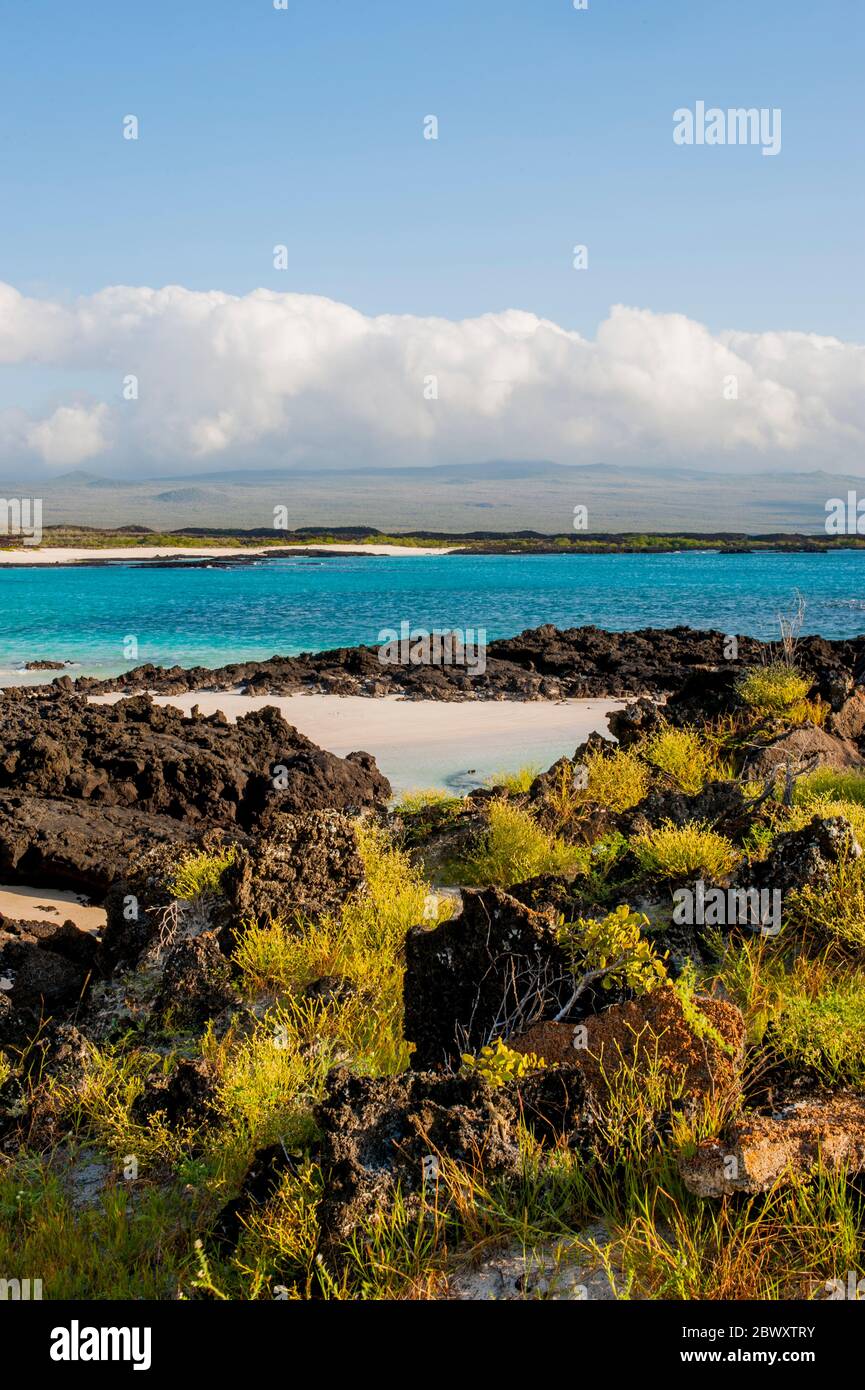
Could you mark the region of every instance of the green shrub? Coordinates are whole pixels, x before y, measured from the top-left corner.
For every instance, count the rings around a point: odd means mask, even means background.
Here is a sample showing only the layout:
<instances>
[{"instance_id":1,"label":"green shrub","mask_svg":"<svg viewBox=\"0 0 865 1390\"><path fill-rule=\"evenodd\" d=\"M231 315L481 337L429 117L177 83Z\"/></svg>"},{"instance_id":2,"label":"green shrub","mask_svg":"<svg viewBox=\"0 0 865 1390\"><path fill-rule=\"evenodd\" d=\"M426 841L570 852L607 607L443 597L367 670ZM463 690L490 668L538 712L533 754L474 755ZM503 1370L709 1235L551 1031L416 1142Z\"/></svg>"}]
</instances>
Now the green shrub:
<instances>
[{"instance_id":1,"label":"green shrub","mask_svg":"<svg viewBox=\"0 0 865 1390\"><path fill-rule=\"evenodd\" d=\"M463 867L463 880L467 883L498 886L506 888L542 874L570 876L587 868L588 852L585 848L571 845L543 831L530 812L501 797L490 802L488 809L489 827L474 854L470 856Z\"/></svg>"},{"instance_id":2,"label":"green shrub","mask_svg":"<svg viewBox=\"0 0 865 1390\"><path fill-rule=\"evenodd\" d=\"M491 1045L484 1046L478 1055L462 1054L462 1060L466 1069L477 1071L492 1087L498 1087L527 1074L547 1067L546 1061L532 1053L520 1053L510 1048L499 1038Z\"/></svg>"},{"instance_id":3,"label":"green shrub","mask_svg":"<svg viewBox=\"0 0 865 1390\"><path fill-rule=\"evenodd\" d=\"M831 1082L845 1081L859 1084L865 1079L865 980L858 971L838 975L834 978L824 975L816 981L803 978L801 970L787 983L773 1019L772 1044L782 1055L799 1064L816 1068Z\"/></svg>"},{"instance_id":4,"label":"green shrub","mask_svg":"<svg viewBox=\"0 0 865 1390\"><path fill-rule=\"evenodd\" d=\"M665 960L658 956L649 940L642 934L649 921L644 914L632 912L627 905L621 905L602 918L579 919L575 922L561 925L558 930L558 938L568 957L575 980L575 990L559 1017L567 1015L587 985L597 983L605 990L625 986L640 995L650 993L659 985L668 981Z\"/></svg>"},{"instance_id":5,"label":"green shrub","mask_svg":"<svg viewBox=\"0 0 865 1390\"><path fill-rule=\"evenodd\" d=\"M800 953L791 964L767 939L744 940L735 952L726 954L717 982L744 1013L749 1041L758 1044L770 1041L773 1050L797 1065L814 1067L831 1083L842 1081L860 1085L865 1079L865 980L860 970L838 962L829 954L817 957Z\"/></svg>"},{"instance_id":6,"label":"green shrub","mask_svg":"<svg viewBox=\"0 0 865 1390\"><path fill-rule=\"evenodd\" d=\"M705 823L692 821L679 828L668 820L658 827L634 839L633 848L643 871L669 879L684 879L694 875L710 880L716 880L731 872L738 861L739 855L732 843Z\"/></svg>"},{"instance_id":7,"label":"green shrub","mask_svg":"<svg viewBox=\"0 0 865 1390\"><path fill-rule=\"evenodd\" d=\"M831 799L827 796L819 796L804 804L793 805L789 813L784 828L796 830L806 827L817 815L821 818L842 817L848 820L857 839L865 848L865 806L858 802L850 800Z\"/></svg>"},{"instance_id":8,"label":"green shrub","mask_svg":"<svg viewBox=\"0 0 865 1390\"><path fill-rule=\"evenodd\" d=\"M737 693L743 703L761 715L789 716L793 708L805 700L812 682L800 674L794 666L780 660L764 667L754 668L745 674L738 684Z\"/></svg>"},{"instance_id":9,"label":"green shrub","mask_svg":"<svg viewBox=\"0 0 865 1390\"><path fill-rule=\"evenodd\" d=\"M833 869L829 886L809 884L788 894L786 902L787 914L791 925L830 943L858 952L865 950L865 856L858 858L847 856Z\"/></svg>"},{"instance_id":10,"label":"green shrub","mask_svg":"<svg viewBox=\"0 0 865 1390\"><path fill-rule=\"evenodd\" d=\"M688 728L677 729L664 725L643 744L640 751L644 759L653 766L670 776L685 792L696 793L716 774L714 752L694 729Z\"/></svg>"},{"instance_id":11,"label":"green shrub","mask_svg":"<svg viewBox=\"0 0 865 1390\"><path fill-rule=\"evenodd\" d=\"M743 849L750 862L764 861L771 852L778 830L769 825L753 822L743 840Z\"/></svg>"},{"instance_id":12,"label":"green shrub","mask_svg":"<svg viewBox=\"0 0 865 1390\"><path fill-rule=\"evenodd\" d=\"M796 780L793 795L794 804L806 805L815 800L828 798L833 801L854 802L865 806L865 774L851 771L842 771L829 768L821 768Z\"/></svg>"},{"instance_id":13,"label":"green shrub","mask_svg":"<svg viewBox=\"0 0 865 1390\"><path fill-rule=\"evenodd\" d=\"M583 797L614 812L621 812L638 804L646 795L649 789L650 773L644 762L633 753L623 749L616 749L610 752L596 751L588 754L585 760L588 784Z\"/></svg>"},{"instance_id":14,"label":"green shrub","mask_svg":"<svg viewBox=\"0 0 865 1390\"><path fill-rule=\"evenodd\" d=\"M186 856L178 864L173 875L166 884L167 891L176 899L188 901L205 894L219 895L222 890L221 884L223 873L235 861L237 853L236 847L230 846L219 852L200 852Z\"/></svg>"},{"instance_id":15,"label":"green shrub","mask_svg":"<svg viewBox=\"0 0 865 1390\"><path fill-rule=\"evenodd\" d=\"M380 827L363 820L356 823L356 835L365 875L364 885L346 899L338 913L298 921L248 924L233 955L243 993L253 1002L268 992L280 996L280 1008L302 1023L301 1038L307 1040L299 995L306 985L322 976L342 976L356 987L347 1001L327 1010L318 1009L308 1025L310 1035L320 1039L334 1035L343 1051L348 1045L366 1069L384 1072L401 1070L408 1062L408 1045L404 1042L402 1017L403 949L407 930L424 922L433 927L451 913L451 904L443 901L432 918L427 913L429 887L407 853ZM299 1031L296 1025L288 1030L292 1037Z\"/></svg>"}]
</instances>

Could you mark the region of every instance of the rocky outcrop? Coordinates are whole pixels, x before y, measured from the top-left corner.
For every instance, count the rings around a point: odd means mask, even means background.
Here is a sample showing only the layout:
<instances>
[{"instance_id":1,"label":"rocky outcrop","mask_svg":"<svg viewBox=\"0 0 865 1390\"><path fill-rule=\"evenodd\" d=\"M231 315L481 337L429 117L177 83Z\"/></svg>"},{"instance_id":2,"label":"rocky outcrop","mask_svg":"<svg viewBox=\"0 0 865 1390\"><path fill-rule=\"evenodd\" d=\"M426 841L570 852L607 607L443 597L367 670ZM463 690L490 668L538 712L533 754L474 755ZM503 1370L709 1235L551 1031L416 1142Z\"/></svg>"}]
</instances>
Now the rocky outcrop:
<instances>
[{"instance_id":1,"label":"rocky outcrop","mask_svg":"<svg viewBox=\"0 0 865 1390\"><path fill-rule=\"evenodd\" d=\"M832 1175L846 1169L855 1174L865 1169L865 1097L860 1093L847 1093L829 1097L821 1097L792 1104L771 1116L747 1113L731 1124L721 1137L703 1142L692 1156L680 1157L679 1165L685 1184L692 1193L705 1198L723 1197L736 1193L765 1193L777 1184L809 1176L820 1167Z\"/></svg>"},{"instance_id":2,"label":"rocky outcrop","mask_svg":"<svg viewBox=\"0 0 865 1390\"><path fill-rule=\"evenodd\" d=\"M127 863L159 845L179 853L194 844L201 830L169 816L149 814L134 808L8 792L0 792L0 873L6 881L68 887L100 897L117 877L125 872Z\"/></svg>"},{"instance_id":3,"label":"rocky outcrop","mask_svg":"<svg viewBox=\"0 0 865 1390\"><path fill-rule=\"evenodd\" d=\"M806 725L780 735L745 756L742 768L742 777L749 779L762 780L789 767L795 773L805 773L821 768L865 771L865 763L854 743L813 725Z\"/></svg>"},{"instance_id":4,"label":"rocky outcrop","mask_svg":"<svg viewBox=\"0 0 865 1390\"><path fill-rule=\"evenodd\" d=\"M239 997L233 986L229 963L212 933L204 933L179 942L168 951L162 967L160 988L154 1003L155 1013L165 1025L180 1029L201 1031L207 1022L239 1003Z\"/></svg>"},{"instance_id":5,"label":"rocky outcrop","mask_svg":"<svg viewBox=\"0 0 865 1390\"><path fill-rule=\"evenodd\" d=\"M520 1161L517 1139L517 1110L513 1097L503 1089L494 1092L480 1076L435 1076L412 1074L378 1079L357 1077L342 1068L330 1074L324 1099L315 1114L322 1133L319 1157L326 1183L319 1213L322 1229L330 1241L344 1240L357 1225L391 1206L398 1188L407 1205L415 1207L424 1188L434 1193L441 1156L466 1163L482 1163L487 1174L517 1173Z\"/></svg>"},{"instance_id":6,"label":"rocky outcrop","mask_svg":"<svg viewBox=\"0 0 865 1390\"><path fill-rule=\"evenodd\" d=\"M156 1075L149 1078L143 1090L135 1099L130 1110L131 1119L139 1124L146 1125L158 1116L167 1127L174 1130L187 1128L206 1122L212 1111L216 1097L216 1087L214 1075L208 1064L201 1060L180 1059L168 1076Z\"/></svg>"},{"instance_id":7,"label":"rocky outcrop","mask_svg":"<svg viewBox=\"0 0 865 1390\"><path fill-rule=\"evenodd\" d=\"M828 731L839 738L850 741L857 741L865 735L865 690L857 686L844 700L837 712L830 715L827 725Z\"/></svg>"},{"instance_id":8,"label":"rocky outcrop","mask_svg":"<svg viewBox=\"0 0 865 1390\"><path fill-rule=\"evenodd\" d=\"M354 647L257 662L234 663L217 669L143 666L107 681L80 678L75 687L84 691L128 691L146 689L169 695L200 689L215 690L241 689L250 694L289 694L300 691L380 696L393 692L420 699L557 699L596 696L671 695L682 691L680 708L671 715L677 722L693 719L698 712L717 713L730 707L736 679L746 667L762 661L768 645L749 638L739 638L736 660L727 660L728 638L717 632L697 631L683 627L612 633L592 626L563 630L547 625L487 644L485 670L471 675L461 666L425 665L381 665L376 647ZM815 637L800 638L795 659L805 674L813 674L818 689L830 692L850 684L851 672L862 653L862 640L831 643Z\"/></svg>"},{"instance_id":9,"label":"rocky outcrop","mask_svg":"<svg viewBox=\"0 0 865 1390\"><path fill-rule=\"evenodd\" d=\"M618 827L625 834L638 833L667 820L679 828L695 821L707 823L735 842L740 842L754 823L753 812L740 784L730 781L709 782L699 793L689 794L674 789L658 788L650 792L639 804L619 818Z\"/></svg>"},{"instance_id":10,"label":"rocky outcrop","mask_svg":"<svg viewBox=\"0 0 865 1390\"><path fill-rule=\"evenodd\" d=\"M404 980L405 1038L415 1046L411 1065L420 1072L458 1061L461 1052L476 1050L485 1043L494 1028L517 1027L527 1007L536 1008L539 997L550 1004L563 1004L569 993L570 978L565 957L555 939L549 917L531 910L503 891L493 888L479 892L466 891L462 914L430 931L421 925L408 932L405 948L406 966Z\"/></svg>"},{"instance_id":11,"label":"rocky outcrop","mask_svg":"<svg viewBox=\"0 0 865 1390\"><path fill-rule=\"evenodd\" d=\"M61 1008L75 1003L80 997L88 977L86 968L48 950L44 950L34 941L19 940L10 942L0 950L0 985L7 994L12 1007L17 1010L28 1010L36 1016L42 1011L50 1014Z\"/></svg>"},{"instance_id":12,"label":"rocky outcrop","mask_svg":"<svg viewBox=\"0 0 865 1390\"><path fill-rule=\"evenodd\" d=\"M95 938L69 921L63 923L27 922L0 918L0 989L6 997L8 1007L20 1018L27 1015L32 1021L73 1005L81 999L92 971L97 945ZM16 1041L26 1041L23 1036Z\"/></svg>"},{"instance_id":13,"label":"rocky outcrop","mask_svg":"<svg viewBox=\"0 0 865 1390\"><path fill-rule=\"evenodd\" d=\"M815 888L827 888L839 863L861 857L862 850L848 821L840 816L822 818L816 815L808 825L799 830L781 833L776 837L771 851L765 860L755 862L739 872L738 879L743 887L769 888L783 893L810 885Z\"/></svg>"},{"instance_id":14,"label":"rocky outcrop","mask_svg":"<svg viewBox=\"0 0 865 1390\"><path fill-rule=\"evenodd\" d=\"M81 698L57 693L48 696L26 692L16 698L6 691L2 696L3 742L0 757L0 788L48 799L69 799L194 822L249 828L273 812L303 813L324 808L355 810L386 803L391 789L368 754L354 753L343 759L324 751L288 724L273 706L250 712L231 724L221 712L207 717L157 705L146 695L107 705L94 705Z\"/></svg>"},{"instance_id":15,"label":"rocky outcrop","mask_svg":"<svg viewBox=\"0 0 865 1390\"><path fill-rule=\"evenodd\" d=\"M222 893L205 893L189 900L177 899L173 891L173 877L178 866L178 856L171 847L157 846L129 861L125 876L116 880L105 897L106 922L97 954L97 968L103 977L109 977L119 968L134 968L147 958L164 960L166 953L179 944L208 932L214 934L227 933L232 921L230 906ZM193 847L195 852L217 853L227 844L218 831L197 839Z\"/></svg>"},{"instance_id":16,"label":"rocky outcrop","mask_svg":"<svg viewBox=\"0 0 865 1390\"><path fill-rule=\"evenodd\" d=\"M570 1131L580 1124L584 1103L583 1083L576 1072L528 1075L521 1083L493 1089L477 1074L446 1076L412 1073L378 1079L356 1076L343 1068L330 1073L325 1098L315 1112L322 1136L318 1154L326 1185L318 1213L326 1245L346 1239L358 1225L391 1208L398 1191L410 1213L418 1211L422 1194L435 1195L442 1164L447 1161L481 1169L486 1177L516 1175L520 1170L519 1122L523 1119L541 1139Z\"/></svg>"},{"instance_id":17,"label":"rocky outcrop","mask_svg":"<svg viewBox=\"0 0 865 1390\"><path fill-rule=\"evenodd\" d=\"M677 992L666 987L626 1003L613 1006L583 1020L579 1025L541 1022L507 1043L517 1052L534 1054L550 1063L579 1068L595 1105L603 1109L618 1075L625 1067L647 1083L650 1076L666 1080L670 1095L731 1100L740 1089L740 1069L744 1054L744 1021L736 1006L709 996L697 996L694 1001L697 1019L687 1016Z\"/></svg>"},{"instance_id":18,"label":"rocky outcrop","mask_svg":"<svg viewBox=\"0 0 865 1390\"><path fill-rule=\"evenodd\" d=\"M336 912L345 900L363 884L364 872L352 819L339 811L313 811L306 814L294 816L281 813L269 818L266 828L226 871L224 885L226 894L239 920L254 919L264 923L278 918L288 923L296 914Z\"/></svg>"}]
</instances>

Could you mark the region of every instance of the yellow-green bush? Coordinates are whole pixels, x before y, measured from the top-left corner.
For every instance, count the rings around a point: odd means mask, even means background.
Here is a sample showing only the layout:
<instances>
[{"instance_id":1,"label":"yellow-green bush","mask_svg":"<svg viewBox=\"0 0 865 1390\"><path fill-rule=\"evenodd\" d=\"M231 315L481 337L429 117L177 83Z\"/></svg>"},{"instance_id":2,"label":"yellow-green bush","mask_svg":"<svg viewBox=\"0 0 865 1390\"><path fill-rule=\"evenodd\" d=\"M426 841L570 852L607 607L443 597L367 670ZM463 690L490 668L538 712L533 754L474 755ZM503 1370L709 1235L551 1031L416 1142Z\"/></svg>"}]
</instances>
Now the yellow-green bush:
<instances>
[{"instance_id":1,"label":"yellow-green bush","mask_svg":"<svg viewBox=\"0 0 865 1390\"><path fill-rule=\"evenodd\" d=\"M644 762L636 754L624 749L615 749L609 752L597 750L587 755L585 762L588 782L583 797L614 812L621 812L638 804L646 795L649 789L650 773Z\"/></svg>"},{"instance_id":2,"label":"yellow-green bush","mask_svg":"<svg viewBox=\"0 0 865 1390\"><path fill-rule=\"evenodd\" d=\"M275 922L266 927L249 923L233 956L240 971L243 991L252 999L267 991L279 996L298 991L321 975L345 976L358 991L338 1012L343 1041L349 1040L368 1068L385 1071L398 1070L407 1063L408 1051L402 1037L402 949L407 931L425 920L428 886L406 852L396 846L385 829L360 821L356 829L359 852L364 866L365 884L345 902L339 913L299 922ZM452 909L443 901L430 927Z\"/></svg>"},{"instance_id":3,"label":"yellow-green bush","mask_svg":"<svg viewBox=\"0 0 865 1390\"><path fill-rule=\"evenodd\" d=\"M790 924L808 934L843 948L859 952L865 951L865 856L858 858L846 857L833 869L829 886L808 884L788 894L785 905Z\"/></svg>"},{"instance_id":4,"label":"yellow-green bush","mask_svg":"<svg viewBox=\"0 0 865 1390\"><path fill-rule=\"evenodd\" d=\"M744 939L735 953L728 953L718 978L729 998L741 1008L746 1020L748 1040L756 1045L770 1041L772 1049L797 1064L814 1067L832 1081L844 1080L861 1084L865 1079L865 980L861 971L827 952L820 956L798 954L792 962L765 938Z\"/></svg>"},{"instance_id":5,"label":"yellow-green bush","mask_svg":"<svg viewBox=\"0 0 865 1390\"><path fill-rule=\"evenodd\" d=\"M572 875L588 867L588 851L549 834L540 827L530 812L503 798L489 802L488 813L489 827L476 850L465 863L462 876L465 882L481 885L493 885L506 888L542 874Z\"/></svg>"},{"instance_id":6,"label":"yellow-green bush","mask_svg":"<svg viewBox=\"0 0 865 1390\"><path fill-rule=\"evenodd\" d=\"M805 803L795 804L790 810L784 828L796 830L808 825L814 818L844 817L850 824L856 837L865 849L865 805L853 800L841 799L832 799L828 796L818 796Z\"/></svg>"},{"instance_id":7,"label":"yellow-green bush","mask_svg":"<svg viewBox=\"0 0 865 1390\"><path fill-rule=\"evenodd\" d=\"M814 1067L833 1081L843 1080L860 1083L865 1079L865 983L859 971L840 973L834 976L826 970L818 971L816 980L807 968L800 969L785 984L773 1022L772 1044L781 1054L802 1065Z\"/></svg>"},{"instance_id":8,"label":"yellow-green bush","mask_svg":"<svg viewBox=\"0 0 865 1390\"><path fill-rule=\"evenodd\" d=\"M705 823L692 820L679 828L667 820L662 825L636 837L632 845L642 870L670 879L684 879L694 875L710 880L719 879L733 870L740 856L732 843Z\"/></svg>"},{"instance_id":9,"label":"yellow-green bush","mask_svg":"<svg viewBox=\"0 0 865 1390\"><path fill-rule=\"evenodd\" d=\"M744 704L762 715L789 716L794 707L804 701L812 683L808 678L802 676L794 666L779 660L763 667L756 667L746 673L737 685L737 693Z\"/></svg>"},{"instance_id":10,"label":"yellow-green bush","mask_svg":"<svg viewBox=\"0 0 865 1390\"><path fill-rule=\"evenodd\" d=\"M233 845L218 852L200 852L188 855L180 860L172 876L166 884L167 891L178 900L189 901L201 895L221 893L221 879L225 871L236 859L237 851Z\"/></svg>"},{"instance_id":11,"label":"yellow-green bush","mask_svg":"<svg viewBox=\"0 0 865 1390\"><path fill-rule=\"evenodd\" d=\"M693 728L675 728L665 725L647 739L640 749L643 758L651 765L670 776L684 792L693 793L700 791L706 782L716 775L714 751Z\"/></svg>"}]
</instances>

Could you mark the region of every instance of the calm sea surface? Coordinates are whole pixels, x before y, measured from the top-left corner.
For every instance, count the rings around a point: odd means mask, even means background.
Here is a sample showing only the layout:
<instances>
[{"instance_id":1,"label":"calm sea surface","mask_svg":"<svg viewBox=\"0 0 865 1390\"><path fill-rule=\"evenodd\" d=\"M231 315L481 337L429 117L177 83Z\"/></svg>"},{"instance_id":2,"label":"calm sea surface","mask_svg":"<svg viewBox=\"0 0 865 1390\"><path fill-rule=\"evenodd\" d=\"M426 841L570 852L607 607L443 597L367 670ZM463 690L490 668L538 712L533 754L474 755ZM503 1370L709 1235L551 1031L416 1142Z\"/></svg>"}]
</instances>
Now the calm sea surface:
<instances>
[{"instance_id":1,"label":"calm sea surface","mask_svg":"<svg viewBox=\"0 0 865 1390\"><path fill-rule=\"evenodd\" d=\"M207 665L377 641L381 630L407 621L420 628L485 628L488 640L549 622L561 627L589 624L612 630L681 624L767 638L778 637L778 614L790 612L799 592L807 603L803 630L837 638L865 633L865 552L825 554L666 555L299 558L268 561L237 567L151 569L131 562L116 566L0 569L0 679L14 679L23 661L41 658L74 661L80 674L114 674L146 660L161 664ZM138 656L126 659L123 645L135 637Z\"/></svg>"}]
</instances>

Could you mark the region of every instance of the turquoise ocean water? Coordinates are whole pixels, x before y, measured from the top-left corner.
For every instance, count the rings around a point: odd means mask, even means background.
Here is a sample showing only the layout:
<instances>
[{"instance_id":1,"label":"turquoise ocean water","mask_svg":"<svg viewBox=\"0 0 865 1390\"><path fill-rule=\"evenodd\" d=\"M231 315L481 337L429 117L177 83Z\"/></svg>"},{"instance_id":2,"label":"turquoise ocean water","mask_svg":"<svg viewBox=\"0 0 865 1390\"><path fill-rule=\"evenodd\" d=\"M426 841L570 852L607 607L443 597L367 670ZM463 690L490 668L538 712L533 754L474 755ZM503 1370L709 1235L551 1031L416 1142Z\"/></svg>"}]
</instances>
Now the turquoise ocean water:
<instances>
[{"instance_id":1,"label":"turquoise ocean water","mask_svg":"<svg viewBox=\"0 0 865 1390\"><path fill-rule=\"evenodd\" d=\"M700 554L571 556L421 556L281 559L234 567L152 569L132 562L115 566L0 569L0 681L12 678L27 659L46 658L74 661L80 674L114 674L146 660L161 664L207 665L377 641L380 630L406 621L423 628L485 628L488 640L549 622L563 628L591 623L612 630L681 624L767 638L778 636L778 614L790 611L799 592L807 602L803 630L837 638L865 633L865 552L825 554ZM137 658L124 657L124 642L137 638Z\"/></svg>"}]
</instances>

